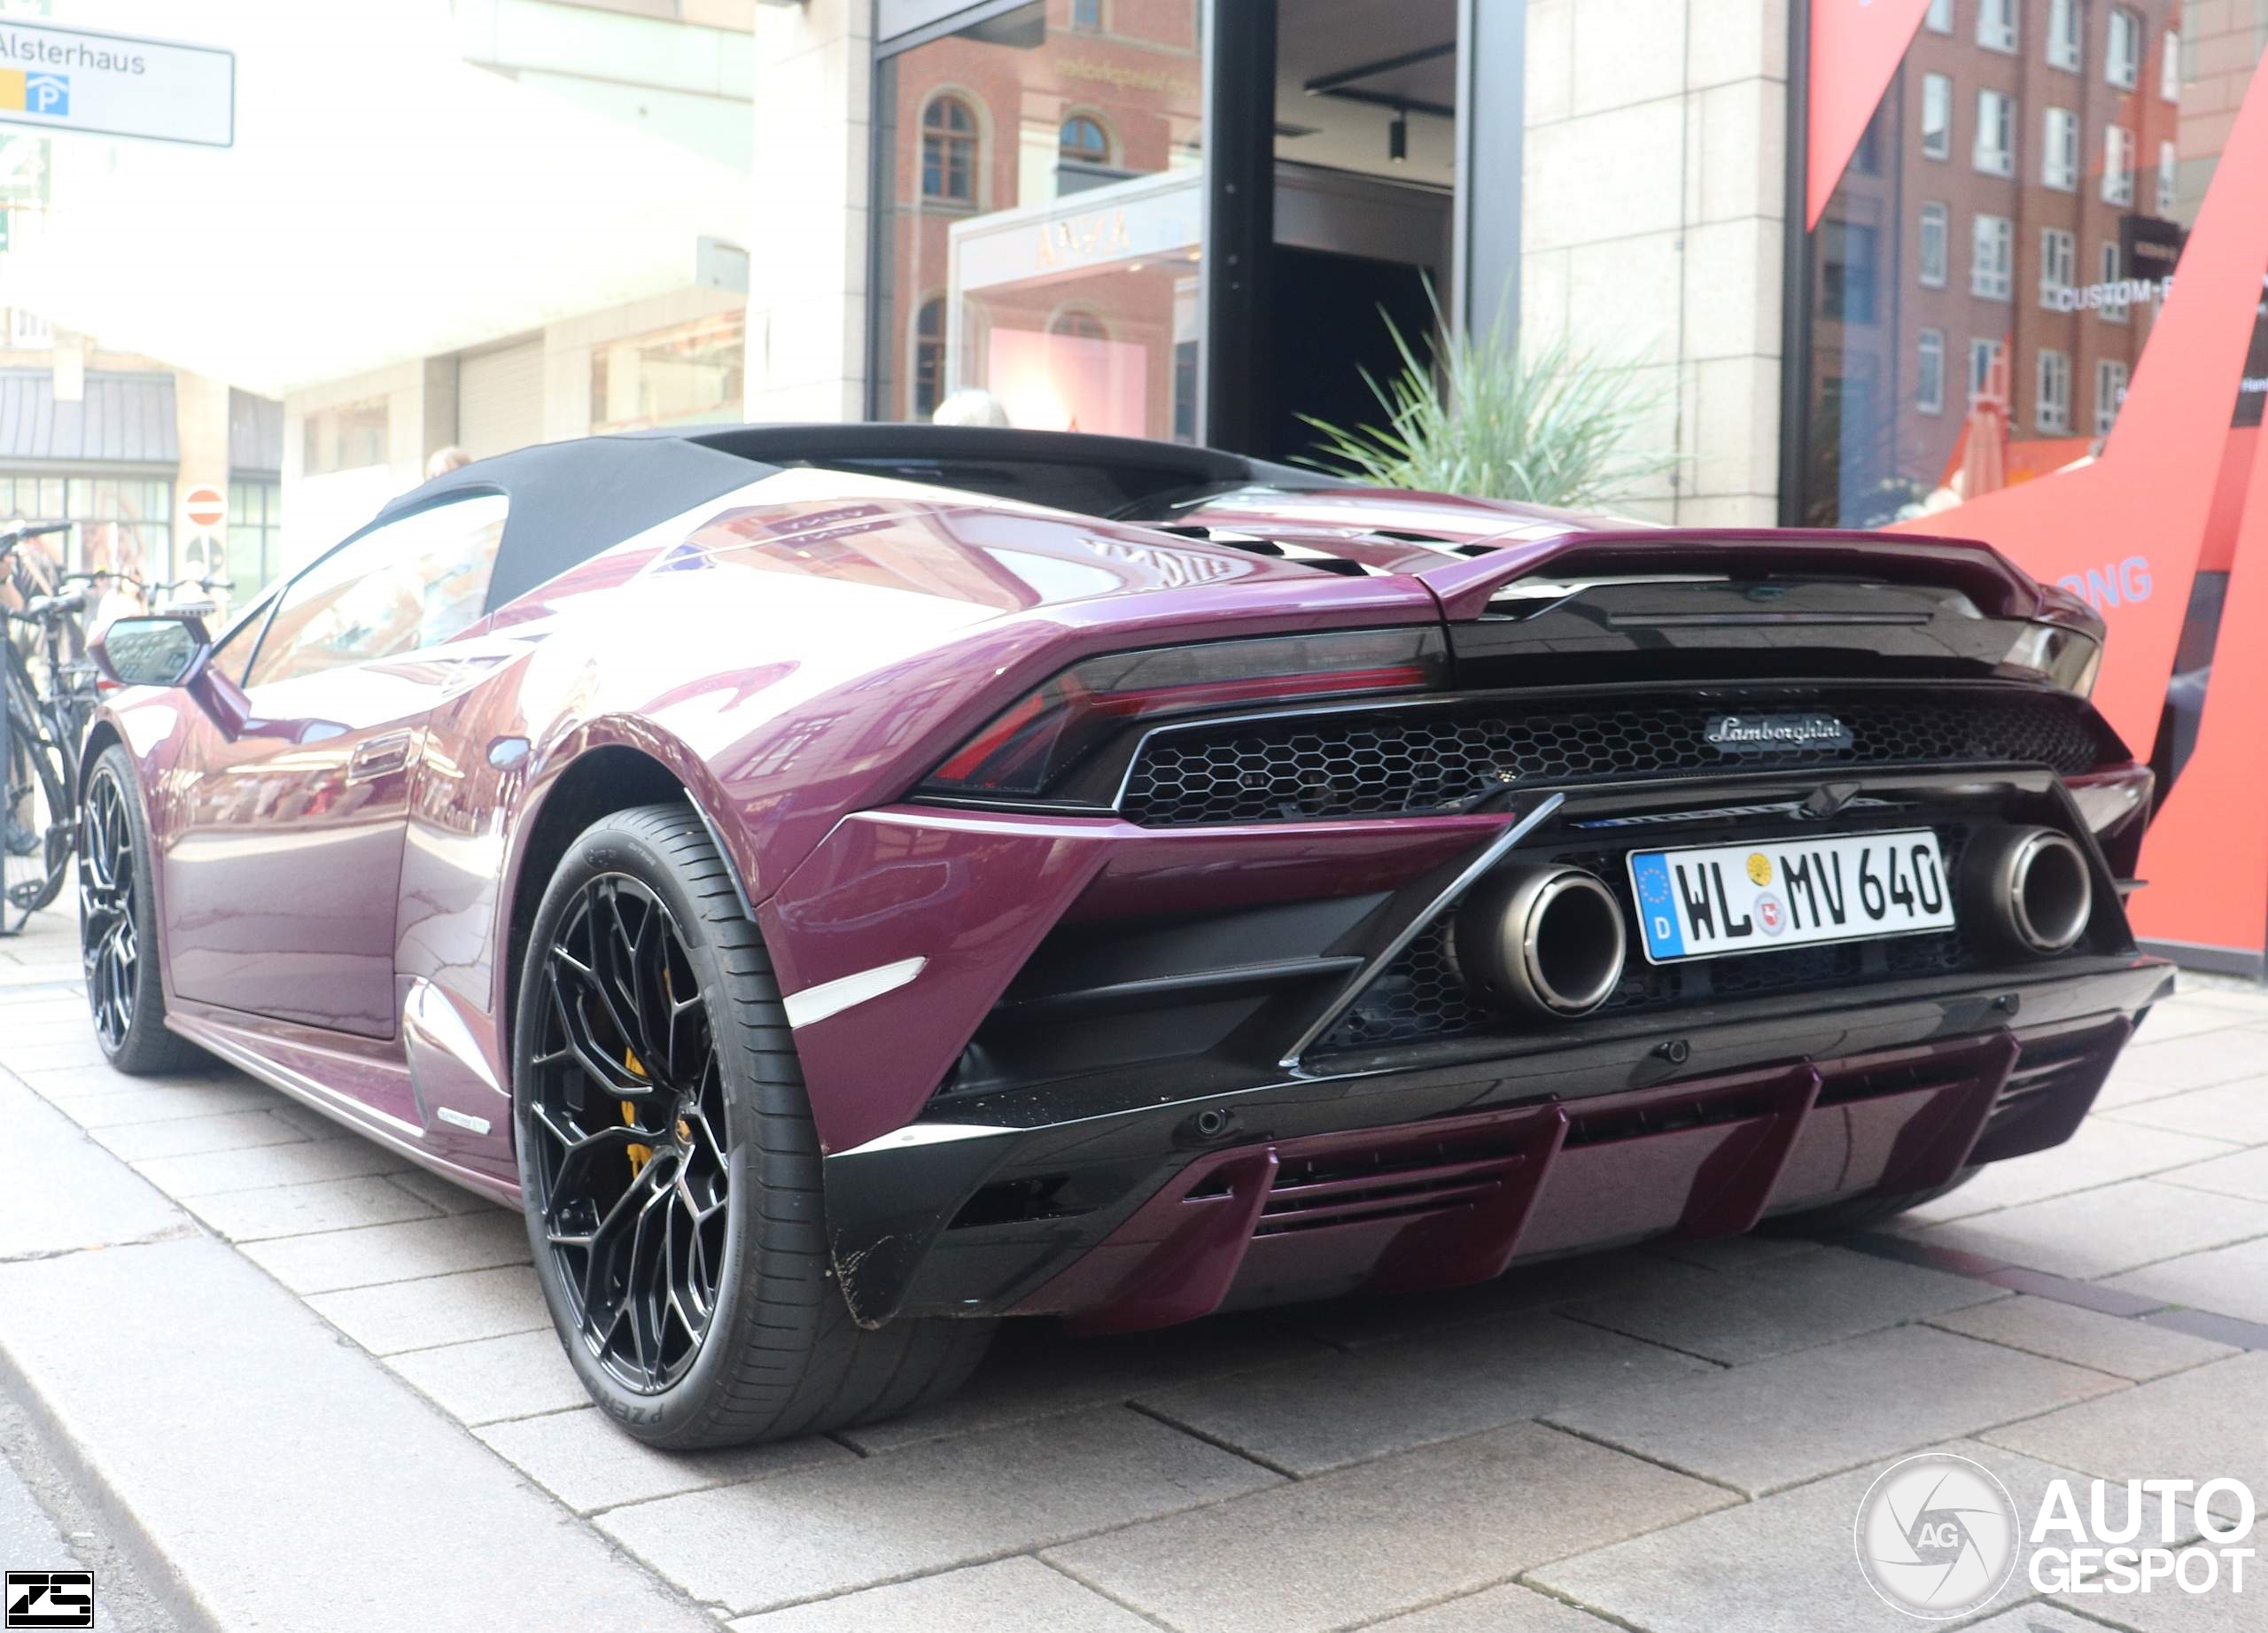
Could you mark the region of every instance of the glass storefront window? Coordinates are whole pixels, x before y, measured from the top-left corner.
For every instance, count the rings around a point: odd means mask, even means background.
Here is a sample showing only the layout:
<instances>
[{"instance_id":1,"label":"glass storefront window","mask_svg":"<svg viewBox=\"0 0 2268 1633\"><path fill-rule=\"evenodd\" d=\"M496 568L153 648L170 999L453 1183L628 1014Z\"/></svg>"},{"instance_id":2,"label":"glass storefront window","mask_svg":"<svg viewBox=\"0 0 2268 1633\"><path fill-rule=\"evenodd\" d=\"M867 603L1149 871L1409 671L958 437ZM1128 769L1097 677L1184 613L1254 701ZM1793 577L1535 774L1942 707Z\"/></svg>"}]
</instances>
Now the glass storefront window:
<instances>
[{"instance_id":1,"label":"glass storefront window","mask_svg":"<svg viewBox=\"0 0 2268 1633\"><path fill-rule=\"evenodd\" d=\"M741 417L745 363L745 311L734 310L619 340L595 348L592 356L591 430L594 434L660 425L735 421Z\"/></svg>"},{"instance_id":2,"label":"glass storefront window","mask_svg":"<svg viewBox=\"0 0 2268 1633\"><path fill-rule=\"evenodd\" d=\"M1946 510L1990 491L2039 478L2093 456L2117 416L2263 45L2249 14L2212 24L2218 12L2178 1L1978 0L1973 8L1934 7L1909 45L1860 152L1845 172L1806 248L1811 367L1793 483L1805 524L1864 528ZM2234 407L2236 425L2257 424L2264 382L2254 366Z\"/></svg>"},{"instance_id":3,"label":"glass storefront window","mask_svg":"<svg viewBox=\"0 0 2268 1633\"><path fill-rule=\"evenodd\" d=\"M1191 439L1196 424L1200 231L1203 214L1202 115L1204 21L1201 0L1037 0L884 58L877 66L878 198L871 414L882 419L927 418L956 393L983 393L973 407L1018 426Z\"/></svg>"},{"instance_id":4,"label":"glass storefront window","mask_svg":"<svg viewBox=\"0 0 2268 1633\"><path fill-rule=\"evenodd\" d=\"M387 400L383 396L310 411L304 416L302 474L311 476L384 464L389 457L390 418Z\"/></svg>"},{"instance_id":5,"label":"glass storefront window","mask_svg":"<svg viewBox=\"0 0 2268 1633\"><path fill-rule=\"evenodd\" d=\"M0 522L73 522L81 524L64 538L62 554L66 567L73 571L118 571L139 579L172 577L173 482L156 477L60 477L0 472Z\"/></svg>"},{"instance_id":6,"label":"glass storefront window","mask_svg":"<svg viewBox=\"0 0 2268 1633\"><path fill-rule=\"evenodd\" d=\"M229 484L225 575L235 586L229 599L237 605L245 603L275 578L280 567L281 510L281 484L275 479L237 478Z\"/></svg>"}]
</instances>

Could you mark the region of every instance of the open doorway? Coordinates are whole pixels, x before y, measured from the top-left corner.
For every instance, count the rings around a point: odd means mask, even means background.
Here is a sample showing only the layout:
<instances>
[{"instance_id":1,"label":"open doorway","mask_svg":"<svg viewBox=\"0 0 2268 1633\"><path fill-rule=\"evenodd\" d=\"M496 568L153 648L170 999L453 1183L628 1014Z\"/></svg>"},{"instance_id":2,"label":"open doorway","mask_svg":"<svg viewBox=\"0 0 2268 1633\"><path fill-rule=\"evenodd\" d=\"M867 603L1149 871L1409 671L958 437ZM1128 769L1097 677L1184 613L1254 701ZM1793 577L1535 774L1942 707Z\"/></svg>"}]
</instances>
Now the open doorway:
<instances>
[{"instance_id":1,"label":"open doorway","mask_svg":"<svg viewBox=\"0 0 2268 1633\"><path fill-rule=\"evenodd\" d=\"M1384 382L1403 368L1386 319L1427 356L1433 321L1427 286L1449 308L1455 174L1457 0L1278 0L1276 59L1274 245L1268 315L1270 446L1255 451L1280 460L1309 455L1319 439L1307 416L1343 426L1378 423L1383 416L1363 376Z\"/></svg>"}]
</instances>

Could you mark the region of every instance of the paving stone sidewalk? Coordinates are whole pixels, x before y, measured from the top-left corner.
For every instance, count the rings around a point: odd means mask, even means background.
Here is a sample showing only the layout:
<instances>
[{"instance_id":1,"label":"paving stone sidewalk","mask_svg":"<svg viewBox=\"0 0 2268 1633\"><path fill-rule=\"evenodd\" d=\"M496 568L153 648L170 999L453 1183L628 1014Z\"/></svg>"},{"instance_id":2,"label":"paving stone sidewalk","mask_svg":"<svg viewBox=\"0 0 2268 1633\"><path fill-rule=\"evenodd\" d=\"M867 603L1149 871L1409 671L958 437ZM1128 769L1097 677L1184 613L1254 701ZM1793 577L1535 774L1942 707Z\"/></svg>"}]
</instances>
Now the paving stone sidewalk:
<instances>
[{"instance_id":1,"label":"paving stone sidewalk","mask_svg":"<svg viewBox=\"0 0 2268 1633\"><path fill-rule=\"evenodd\" d=\"M0 951L0 1097L48 1139L93 1141L62 1194L42 1194L36 1164L0 1196L0 1289L38 1282L64 1301L148 1296L185 1331L201 1319L183 1288L200 1276L233 1287L288 1340L372 1415L415 1406L400 1428L454 1472L431 1498L496 1477L493 1511L643 1611L610 1626L725 1621L739 1633L1323 1633L1371 1627L1402 1633L1792 1633L1912 1627L1859 1581L1849 1541L1857 1497L1896 1456L1943 1446L1993 1467L2028 1513L2052 1477L2235 1477L2268 1486L2268 996L2197 983L2154 1014L2077 1141L1999 1168L1881 1233L1830 1243L1764 1237L1615 1252L1521 1271L1479 1290L1293 1309L1106 1341L1014 1325L963 1396L922 1415L829 1438L690 1458L644 1451L598 1419L556 1349L517 1217L432 1180L293 1102L221 1066L160 1084L120 1077L102 1065L83 1015L69 920L52 914ZM2020 1569L2008 1594L1969 1621L1994 1631L2195 1633L2268 1625L2268 1594L2035 1602ZM260 1466L320 1493L332 1466L314 1421L302 1442L263 1449ZM60 1378L61 1350L0 1309L0 1356ZM375 1551L411 1523L381 1481L361 1512ZM98 1400L83 1393L71 1405L107 1479ZM157 1353L104 1362L122 1381L169 1363ZM227 1407L252 1430L264 1412L256 1382ZM258 1536L235 1537L248 1572L262 1569ZM137 1515L163 1548L166 1515Z\"/></svg>"}]
</instances>

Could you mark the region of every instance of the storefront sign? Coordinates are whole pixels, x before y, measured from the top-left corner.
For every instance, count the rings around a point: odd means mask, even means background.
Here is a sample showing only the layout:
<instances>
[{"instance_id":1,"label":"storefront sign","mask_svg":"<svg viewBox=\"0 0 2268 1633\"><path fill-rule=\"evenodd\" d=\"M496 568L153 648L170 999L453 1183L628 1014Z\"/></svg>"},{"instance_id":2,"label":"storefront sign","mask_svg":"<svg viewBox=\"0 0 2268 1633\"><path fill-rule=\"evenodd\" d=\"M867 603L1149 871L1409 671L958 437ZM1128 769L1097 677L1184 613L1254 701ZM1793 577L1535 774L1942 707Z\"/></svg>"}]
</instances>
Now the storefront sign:
<instances>
[{"instance_id":1,"label":"storefront sign","mask_svg":"<svg viewBox=\"0 0 2268 1633\"><path fill-rule=\"evenodd\" d=\"M2171 275L2157 280L2130 278L2043 292L2041 302L2050 309L2066 313L2085 310L2107 309L2116 311L2159 300L2171 292L2173 282Z\"/></svg>"},{"instance_id":2,"label":"storefront sign","mask_svg":"<svg viewBox=\"0 0 2268 1633\"><path fill-rule=\"evenodd\" d=\"M1198 88L1191 82L1159 71L1140 69L1125 64L1078 58L1057 58L1053 70L1063 78L1107 85L1117 90L1131 89L1170 94L1185 102L1195 102Z\"/></svg>"},{"instance_id":3,"label":"storefront sign","mask_svg":"<svg viewBox=\"0 0 2268 1633\"><path fill-rule=\"evenodd\" d=\"M0 121L59 130L221 146L233 144L234 54L225 50L94 33L0 19Z\"/></svg>"},{"instance_id":4,"label":"storefront sign","mask_svg":"<svg viewBox=\"0 0 2268 1633\"><path fill-rule=\"evenodd\" d=\"M951 229L951 286L955 296L1140 259L1190 255L1200 241L1202 203L1199 174L1193 170L1146 176L1068 196L1039 206L998 213L956 223Z\"/></svg>"}]
</instances>

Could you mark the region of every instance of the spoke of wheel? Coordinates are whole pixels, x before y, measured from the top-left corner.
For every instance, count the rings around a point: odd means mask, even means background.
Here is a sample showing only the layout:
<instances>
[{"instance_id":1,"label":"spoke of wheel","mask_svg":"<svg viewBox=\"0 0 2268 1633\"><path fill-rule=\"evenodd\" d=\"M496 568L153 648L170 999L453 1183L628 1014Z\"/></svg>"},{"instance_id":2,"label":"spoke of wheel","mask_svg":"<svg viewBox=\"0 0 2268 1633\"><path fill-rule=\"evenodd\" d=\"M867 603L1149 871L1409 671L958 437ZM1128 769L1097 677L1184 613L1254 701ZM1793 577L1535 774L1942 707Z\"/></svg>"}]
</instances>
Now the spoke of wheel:
<instances>
[{"instance_id":1,"label":"spoke of wheel","mask_svg":"<svg viewBox=\"0 0 2268 1633\"><path fill-rule=\"evenodd\" d=\"M665 1025L672 1077L679 1076L679 1061L698 1058L704 1040L706 1007L697 993L695 997L671 1002ZM689 1019L692 1036L689 1047L681 1046L680 1030Z\"/></svg>"},{"instance_id":2,"label":"spoke of wheel","mask_svg":"<svg viewBox=\"0 0 2268 1633\"><path fill-rule=\"evenodd\" d=\"M665 1382L662 1368L660 1315L667 1273L663 1227L666 1222L667 1190L646 1179L636 1190L642 1194L630 1242L626 1275L630 1319L638 1367L651 1384ZM660 1166L659 1159L649 1164L649 1172Z\"/></svg>"},{"instance_id":3,"label":"spoke of wheel","mask_svg":"<svg viewBox=\"0 0 2268 1633\"><path fill-rule=\"evenodd\" d=\"M594 945L589 964L575 957L563 941L555 941L553 950L553 984L556 990L563 976L571 979L594 999L619 1038L627 1043L632 1041L632 1030L621 1010L605 973L609 960L600 953L603 941L594 914L584 915Z\"/></svg>"},{"instance_id":4,"label":"spoke of wheel","mask_svg":"<svg viewBox=\"0 0 2268 1633\"><path fill-rule=\"evenodd\" d=\"M563 1155L571 1155L579 1148L612 1134L628 1135L631 1131L625 1124L618 1129L611 1124L588 1135L561 1124L551 1108L538 1101L532 1108L532 1114L538 1126L558 1143ZM561 1055L546 1058L554 1059L567 1058Z\"/></svg>"},{"instance_id":5,"label":"spoke of wheel","mask_svg":"<svg viewBox=\"0 0 2268 1633\"><path fill-rule=\"evenodd\" d=\"M687 1120L696 1132L703 1153L715 1166L720 1178L726 1166L726 1154L705 1109L693 1109L687 1114Z\"/></svg>"},{"instance_id":6,"label":"spoke of wheel","mask_svg":"<svg viewBox=\"0 0 2268 1633\"><path fill-rule=\"evenodd\" d=\"M713 1305L714 1287L703 1228L707 1220L722 1209L722 1202L703 1207L694 1198L680 1172L675 1188L686 1220L685 1287L705 1319Z\"/></svg>"},{"instance_id":7,"label":"spoke of wheel","mask_svg":"<svg viewBox=\"0 0 2268 1633\"><path fill-rule=\"evenodd\" d=\"M583 1170L610 1149L626 1151L627 1147L658 1138L629 1124L602 1129L580 1139L570 1139L553 1129L554 1135L564 1143L554 1183L555 1188L567 1186L571 1180L579 1178ZM594 1241L604 1223L586 1240Z\"/></svg>"},{"instance_id":8,"label":"spoke of wheel","mask_svg":"<svg viewBox=\"0 0 2268 1633\"><path fill-rule=\"evenodd\" d=\"M658 928L659 914L656 903L641 903L639 930L633 936L621 913L623 890L617 883L610 897L610 913L621 940L626 983L623 995L634 1031L630 1039L651 1077L667 1083L674 1077L674 1064L667 1038L660 1034L653 1023L660 994L656 990L655 962L647 944Z\"/></svg>"},{"instance_id":9,"label":"spoke of wheel","mask_svg":"<svg viewBox=\"0 0 2268 1633\"><path fill-rule=\"evenodd\" d=\"M627 1067L611 1060L589 1033L587 1023L576 1004L563 991L559 972L555 967L549 984L555 1010L563 1033L562 1050L602 1093L615 1099L639 1099L656 1092L650 1081L633 1075Z\"/></svg>"},{"instance_id":10,"label":"spoke of wheel","mask_svg":"<svg viewBox=\"0 0 2268 1633\"><path fill-rule=\"evenodd\" d=\"M639 1189L633 1187L623 1194L583 1241L588 1254L584 1277L583 1294L586 1333L595 1326L600 1329L592 1334L602 1348L619 1317L621 1307L634 1293L628 1274L623 1276L623 1297L617 1300L603 1325L596 1322L593 1283L615 1250L605 1240L627 1217L633 1214Z\"/></svg>"}]
</instances>

